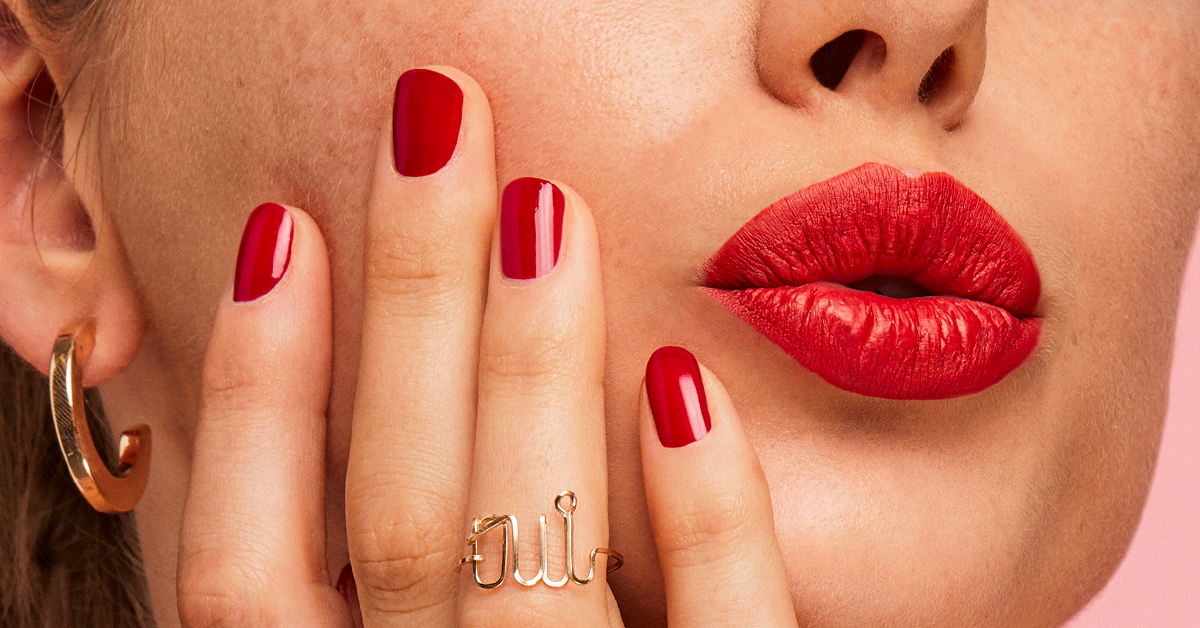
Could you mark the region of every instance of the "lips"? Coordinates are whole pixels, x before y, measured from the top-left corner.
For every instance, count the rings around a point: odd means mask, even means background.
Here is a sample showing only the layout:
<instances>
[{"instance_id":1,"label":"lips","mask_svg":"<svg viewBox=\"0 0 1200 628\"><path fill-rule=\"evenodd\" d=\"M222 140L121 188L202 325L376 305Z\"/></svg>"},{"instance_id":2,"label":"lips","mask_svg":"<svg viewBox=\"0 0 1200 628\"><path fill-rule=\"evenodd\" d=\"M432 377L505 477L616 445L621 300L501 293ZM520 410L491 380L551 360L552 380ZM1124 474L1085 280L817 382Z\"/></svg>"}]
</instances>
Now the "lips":
<instances>
[{"instance_id":1,"label":"lips","mask_svg":"<svg viewBox=\"0 0 1200 628\"><path fill-rule=\"evenodd\" d=\"M979 392L998 382L1032 355L1040 336L1041 320L1033 315L1040 293L1040 280L1030 251L1018 235L988 203L945 172L910 177L894 167L869 163L793 194L771 205L745 225L708 262L704 271L704 290L807 368L835 386L862 395L892 399L944 399ZM928 294L900 299L851 286L872 286L888 295Z\"/></svg>"}]
</instances>

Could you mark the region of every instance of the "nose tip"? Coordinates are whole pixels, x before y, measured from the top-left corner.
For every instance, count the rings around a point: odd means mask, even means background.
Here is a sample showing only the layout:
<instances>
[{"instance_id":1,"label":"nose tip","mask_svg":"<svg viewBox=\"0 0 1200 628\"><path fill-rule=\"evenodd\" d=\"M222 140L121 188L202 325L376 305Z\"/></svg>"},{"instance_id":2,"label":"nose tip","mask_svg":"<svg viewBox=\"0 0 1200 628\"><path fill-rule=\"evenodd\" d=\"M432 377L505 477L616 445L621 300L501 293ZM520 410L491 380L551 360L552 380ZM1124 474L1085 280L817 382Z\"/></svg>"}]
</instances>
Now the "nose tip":
<instances>
[{"instance_id":1,"label":"nose tip","mask_svg":"<svg viewBox=\"0 0 1200 628\"><path fill-rule=\"evenodd\" d=\"M794 0L768 1L760 20L757 65L761 84L781 102L806 109L833 100L854 100L878 110L917 112L945 130L957 125L971 104L981 82L986 55L986 2L981 0L907 1L879 2L864 10L861 3L835 0L818 5Z\"/></svg>"}]
</instances>

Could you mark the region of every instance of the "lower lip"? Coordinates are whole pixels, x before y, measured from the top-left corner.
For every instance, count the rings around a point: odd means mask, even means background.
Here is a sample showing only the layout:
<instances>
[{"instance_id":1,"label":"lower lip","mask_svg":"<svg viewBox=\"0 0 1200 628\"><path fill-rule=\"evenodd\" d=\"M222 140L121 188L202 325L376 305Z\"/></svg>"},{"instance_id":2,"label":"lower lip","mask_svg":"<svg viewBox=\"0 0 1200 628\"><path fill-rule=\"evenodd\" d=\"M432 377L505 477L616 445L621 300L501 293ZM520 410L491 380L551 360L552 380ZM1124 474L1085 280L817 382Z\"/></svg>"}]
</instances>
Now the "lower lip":
<instances>
[{"instance_id":1,"label":"lower lip","mask_svg":"<svg viewBox=\"0 0 1200 628\"><path fill-rule=\"evenodd\" d=\"M835 386L854 393L889 399L944 399L979 392L1000 381L1030 355L1038 344L1041 322L1039 318L1017 318L1004 309L980 301L942 296L896 299L831 283L819 282L798 286L730 290L704 288L711 296L780 347L805 367Z\"/></svg>"}]
</instances>

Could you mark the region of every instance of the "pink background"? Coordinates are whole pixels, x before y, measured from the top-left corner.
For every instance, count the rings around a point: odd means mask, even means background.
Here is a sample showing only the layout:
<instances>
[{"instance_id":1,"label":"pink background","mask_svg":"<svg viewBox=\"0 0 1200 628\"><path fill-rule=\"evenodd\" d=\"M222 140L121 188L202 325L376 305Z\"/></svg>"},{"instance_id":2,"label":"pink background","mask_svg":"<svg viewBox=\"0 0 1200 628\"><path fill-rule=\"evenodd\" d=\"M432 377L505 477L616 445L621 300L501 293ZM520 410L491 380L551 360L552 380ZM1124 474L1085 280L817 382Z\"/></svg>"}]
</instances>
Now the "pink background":
<instances>
[{"instance_id":1,"label":"pink background","mask_svg":"<svg viewBox=\"0 0 1200 628\"><path fill-rule=\"evenodd\" d=\"M1200 259L1195 244L1184 284L1178 322L1169 408L1158 466L1142 521L1126 559L1104 591L1067 626L1073 628L1147 627L1152 628L1197 628L1200 624L1200 462Z\"/></svg>"}]
</instances>

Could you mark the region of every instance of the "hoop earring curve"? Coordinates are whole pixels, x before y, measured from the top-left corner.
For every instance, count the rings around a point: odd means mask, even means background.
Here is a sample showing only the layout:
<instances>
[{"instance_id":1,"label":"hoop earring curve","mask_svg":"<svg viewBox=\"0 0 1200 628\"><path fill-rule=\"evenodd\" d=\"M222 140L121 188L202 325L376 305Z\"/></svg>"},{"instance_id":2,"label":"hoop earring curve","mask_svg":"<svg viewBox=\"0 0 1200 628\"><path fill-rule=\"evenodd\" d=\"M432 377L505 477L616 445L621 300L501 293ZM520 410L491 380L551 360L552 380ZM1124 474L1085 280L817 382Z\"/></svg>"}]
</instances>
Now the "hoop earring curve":
<instances>
[{"instance_id":1,"label":"hoop earring curve","mask_svg":"<svg viewBox=\"0 0 1200 628\"><path fill-rule=\"evenodd\" d=\"M98 454L88 424L84 401L82 368L80 364L88 359L95 342L94 327L90 322L65 326L55 341L50 366L50 398L52 414L60 448L76 486L95 510L104 513L120 513L132 510L142 496L147 482L151 460L151 431L148 425L137 425L121 435L118 448L119 462L116 476L111 473Z\"/></svg>"}]
</instances>

